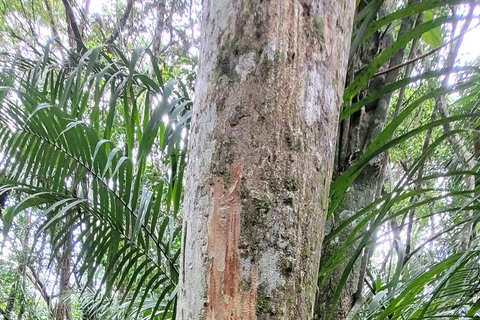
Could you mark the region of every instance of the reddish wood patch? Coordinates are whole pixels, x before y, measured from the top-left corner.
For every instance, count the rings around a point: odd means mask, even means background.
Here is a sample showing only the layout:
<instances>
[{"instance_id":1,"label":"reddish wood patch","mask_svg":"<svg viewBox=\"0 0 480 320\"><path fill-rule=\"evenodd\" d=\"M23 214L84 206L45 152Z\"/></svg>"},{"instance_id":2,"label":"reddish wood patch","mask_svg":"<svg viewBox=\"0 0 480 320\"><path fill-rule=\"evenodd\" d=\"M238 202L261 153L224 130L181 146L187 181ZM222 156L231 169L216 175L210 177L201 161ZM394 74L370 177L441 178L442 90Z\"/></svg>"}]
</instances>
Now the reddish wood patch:
<instances>
[{"instance_id":1,"label":"reddish wood patch","mask_svg":"<svg viewBox=\"0 0 480 320\"><path fill-rule=\"evenodd\" d=\"M223 179L219 177L214 179L214 186L212 187L211 208L208 220L208 253L210 264L207 277L208 303L208 308L205 319L210 320L256 320L256 300L258 281L258 269L255 264L250 271L250 287L243 291L239 255L240 222L241 206L240 188L242 173L241 164L233 163L230 168L230 183L225 189Z\"/></svg>"}]
</instances>

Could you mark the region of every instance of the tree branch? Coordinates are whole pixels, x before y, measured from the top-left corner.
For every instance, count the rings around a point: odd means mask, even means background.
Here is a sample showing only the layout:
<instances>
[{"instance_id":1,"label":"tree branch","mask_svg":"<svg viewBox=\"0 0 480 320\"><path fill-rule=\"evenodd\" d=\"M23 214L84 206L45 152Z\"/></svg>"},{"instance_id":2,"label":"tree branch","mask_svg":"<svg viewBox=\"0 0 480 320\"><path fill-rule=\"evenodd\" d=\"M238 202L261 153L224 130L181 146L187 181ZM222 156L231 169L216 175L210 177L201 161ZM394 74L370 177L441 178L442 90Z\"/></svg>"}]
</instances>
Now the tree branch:
<instances>
[{"instance_id":1,"label":"tree branch","mask_svg":"<svg viewBox=\"0 0 480 320\"><path fill-rule=\"evenodd\" d=\"M74 36L74 40L76 41L78 47L84 47L82 38L79 27L78 28L73 10L70 4L69 0L61 0L64 5L65 11L67 18L67 20L72 31Z\"/></svg>"},{"instance_id":2,"label":"tree branch","mask_svg":"<svg viewBox=\"0 0 480 320\"><path fill-rule=\"evenodd\" d=\"M28 268L31 272L26 274L28 278L37 289L40 293L42 297L47 305L48 311L50 312L52 311L51 306L51 298L47 292L45 285L43 283L34 269L32 265L28 265Z\"/></svg>"},{"instance_id":3,"label":"tree branch","mask_svg":"<svg viewBox=\"0 0 480 320\"><path fill-rule=\"evenodd\" d=\"M51 5L50 0L44 0L45 5L50 19L50 23L55 40L59 41L60 39L60 38L55 22L53 14L53 10Z\"/></svg>"},{"instance_id":4,"label":"tree branch","mask_svg":"<svg viewBox=\"0 0 480 320\"><path fill-rule=\"evenodd\" d=\"M405 256L404 263L405 264L409 261L411 257L419 251L425 246L439 237L449 232L462 225L463 224L468 223L472 221L472 217L470 219L462 221L444 230L443 230L432 236L428 239L426 240L414 250L409 254ZM474 198L474 199L470 201L470 204L477 199L478 198Z\"/></svg>"},{"instance_id":5,"label":"tree branch","mask_svg":"<svg viewBox=\"0 0 480 320\"><path fill-rule=\"evenodd\" d=\"M112 44L118 37L123 28L125 27L127 19L130 14L133 4L133 0L128 0L127 5L125 9L125 11L122 17L119 22L118 26L115 29L115 30L106 41L105 43L108 44Z\"/></svg>"},{"instance_id":6,"label":"tree branch","mask_svg":"<svg viewBox=\"0 0 480 320\"><path fill-rule=\"evenodd\" d=\"M462 37L467 33L473 30L480 25L480 23L478 23L475 27L471 28L464 33L462 33L456 37L436 48L430 51L429 52L400 64L394 66L386 70L377 73L372 77L376 77L390 72L399 68L401 68L431 55L443 48L447 46L461 37Z\"/></svg>"},{"instance_id":7,"label":"tree branch","mask_svg":"<svg viewBox=\"0 0 480 320\"><path fill-rule=\"evenodd\" d=\"M154 36L152 42L152 51L153 55L157 58L159 55L161 51L162 43L162 35L164 28L165 23L166 5L166 0L159 0L155 1L157 15L156 26L154 32Z\"/></svg>"}]
</instances>

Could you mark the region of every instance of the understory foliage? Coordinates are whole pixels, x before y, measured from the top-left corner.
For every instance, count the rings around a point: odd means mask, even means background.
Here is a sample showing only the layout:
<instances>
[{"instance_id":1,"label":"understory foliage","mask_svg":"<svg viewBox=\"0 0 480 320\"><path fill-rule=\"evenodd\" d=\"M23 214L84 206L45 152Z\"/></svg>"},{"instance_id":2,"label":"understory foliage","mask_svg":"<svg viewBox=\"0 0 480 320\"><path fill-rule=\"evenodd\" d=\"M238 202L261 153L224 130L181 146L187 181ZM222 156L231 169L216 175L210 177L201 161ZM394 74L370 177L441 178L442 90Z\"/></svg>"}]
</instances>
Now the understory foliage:
<instances>
[{"instance_id":1,"label":"understory foliage","mask_svg":"<svg viewBox=\"0 0 480 320\"><path fill-rule=\"evenodd\" d=\"M151 63L153 77L136 70L139 57L151 58L148 51L136 50L128 58L120 53L114 59L105 54L105 48L100 47L88 51L78 59L78 66L68 72L46 52L44 56L31 60L18 56L12 57L12 65L5 66L2 81L1 131L2 149L1 193L8 192L16 198L3 216L3 228L6 233L15 221L15 217L26 209L33 207L40 209L36 230L36 235L47 234L51 253L60 252L69 241L75 256L72 272L80 287L97 288L90 299L83 299L85 311L100 312L95 304L123 306L115 309L118 316L159 315L165 318L172 318L175 310L175 291L178 278L178 260L180 244L178 221L185 157L186 132L189 123L191 102L186 87ZM34 240L28 250L34 250L38 245Z\"/></svg>"},{"instance_id":2,"label":"understory foliage","mask_svg":"<svg viewBox=\"0 0 480 320\"><path fill-rule=\"evenodd\" d=\"M51 43L27 54L7 52L2 55L0 87L0 204L6 207L2 211L3 251L13 260L0 259L0 289L0 310L2 314L29 314L33 319L56 315L55 305L70 298L75 318L100 319L174 319L179 267L182 189L191 107L193 80L191 60L184 58L160 62L150 49L129 50L115 45L100 45L92 39L90 45L70 53L67 64ZM324 244L338 243L340 249L320 266L318 282L328 281L336 266L347 262L331 302L333 310L351 273L360 264L364 270L361 281L363 288L358 296L350 319L478 319L480 315L480 261L478 187L480 72L479 61L448 63L457 42L462 41L461 25L468 24L471 29L479 22L478 16L466 14L476 1L429 0L397 5L391 13L382 17L377 14L385 1L373 0L356 14L350 58L372 37L398 30L402 19L423 17L412 29L398 37L359 72L349 76L340 117L341 121L364 110L372 102L392 93L386 119L357 161L331 182L329 219L352 183L367 165L377 162L380 155L388 153L386 178L378 198L357 212L345 212L343 220L325 234ZM363 95L362 90L378 77L380 68L403 47L419 60L411 61L413 72L407 73L404 64L398 80L380 90ZM57 284L58 269L64 261L71 261L71 286L59 296L52 293ZM345 240L340 236L346 228L353 230ZM412 45L420 40L419 49Z\"/></svg>"}]
</instances>

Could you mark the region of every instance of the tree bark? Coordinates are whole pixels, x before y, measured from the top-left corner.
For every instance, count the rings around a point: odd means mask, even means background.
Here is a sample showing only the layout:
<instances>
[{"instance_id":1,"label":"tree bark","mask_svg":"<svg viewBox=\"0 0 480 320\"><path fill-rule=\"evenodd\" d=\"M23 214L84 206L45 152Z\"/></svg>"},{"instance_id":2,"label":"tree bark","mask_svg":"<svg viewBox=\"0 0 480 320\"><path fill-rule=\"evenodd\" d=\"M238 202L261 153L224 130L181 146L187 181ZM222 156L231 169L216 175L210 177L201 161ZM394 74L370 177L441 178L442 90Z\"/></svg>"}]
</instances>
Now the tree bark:
<instances>
[{"instance_id":1,"label":"tree bark","mask_svg":"<svg viewBox=\"0 0 480 320\"><path fill-rule=\"evenodd\" d=\"M71 265L73 245L73 239L72 230L68 229L64 232L68 233L66 236L67 238L63 248L62 252L58 259L58 274L60 278L59 283L59 300L57 304L55 320L70 320L74 318L72 318L71 293L70 283Z\"/></svg>"},{"instance_id":2,"label":"tree bark","mask_svg":"<svg viewBox=\"0 0 480 320\"><path fill-rule=\"evenodd\" d=\"M335 165L334 177L338 177L359 159L363 152L383 129L391 99L391 93L369 104L342 122L340 128L341 134L337 142L338 150L337 161ZM346 319L354 306L357 300L361 299L364 274L365 270L361 264L362 256L360 256L353 268L334 309L332 305L333 298L349 260L345 260L339 264L327 279L320 279L318 295L316 300L315 319L325 319L329 316L333 319ZM387 154L385 153L372 159L362 172L349 187L339 205L328 222L330 231L375 200L380 193L384 182ZM360 47L353 60L349 74L355 74L367 65L393 41L392 36L388 33L381 35L378 31L364 44ZM401 64L404 58L405 48L402 48L393 55L387 64L381 67L380 71L386 70L390 71L373 78L369 85L358 95L364 97L373 92L378 91L387 85L395 82L401 69L390 69L394 66ZM339 251L355 227L355 223L351 223L347 228L343 229L335 239L325 244L322 249L321 266L325 265L329 259ZM403 19L398 33L398 37L411 30L415 22L415 15ZM379 18L389 13L392 8L392 1L386 1L379 12ZM356 248L355 243L349 247L349 253L353 252ZM358 12L369 2L365 1L358 8ZM364 250L364 255L369 255L369 250ZM409 0L410 4L419 0Z\"/></svg>"},{"instance_id":3,"label":"tree bark","mask_svg":"<svg viewBox=\"0 0 480 320\"><path fill-rule=\"evenodd\" d=\"M83 40L82 32L77 23L76 20L72 5L76 0L62 0L63 6L64 4L67 26L68 30L69 46L71 50L77 49L82 46Z\"/></svg>"},{"instance_id":4,"label":"tree bark","mask_svg":"<svg viewBox=\"0 0 480 320\"><path fill-rule=\"evenodd\" d=\"M156 24L154 32L154 35L152 43L152 52L155 58L159 58L162 47L162 35L164 28L165 24L166 6L166 0L157 0L154 2L156 13Z\"/></svg>"},{"instance_id":5,"label":"tree bark","mask_svg":"<svg viewBox=\"0 0 480 320\"><path fill-rule=\"evenodd\" d=\"M121 32L124 28L126 24L128 18L132 10L133 4L133 0L128 0L125 9L124 13L122 16L113 32L110 36L105 42L107 44L112 44L119 36Z\"/></svg>"},{"instance_id":6,"label":"tree bark","mask_svg":"<svg viewBox=\"0 0 480 320\"><path fill-rule=\"evenodd\" d=\"M215 1L205 0L203 13L201 55L192 121L184 205L183 244L177 311L178 319L311 319L328 199L328 191L332 173L339 111L344 86L355 1L300 0L270 1Z\"/></svg>"}]
</instances>

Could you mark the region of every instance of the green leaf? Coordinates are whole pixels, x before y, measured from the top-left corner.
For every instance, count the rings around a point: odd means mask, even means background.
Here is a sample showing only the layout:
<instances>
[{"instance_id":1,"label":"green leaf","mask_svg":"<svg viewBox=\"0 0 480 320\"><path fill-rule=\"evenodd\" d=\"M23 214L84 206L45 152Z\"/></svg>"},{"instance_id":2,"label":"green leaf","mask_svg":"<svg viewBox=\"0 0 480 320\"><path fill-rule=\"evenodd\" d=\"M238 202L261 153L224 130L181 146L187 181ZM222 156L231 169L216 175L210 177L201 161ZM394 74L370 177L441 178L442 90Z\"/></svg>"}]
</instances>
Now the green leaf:
<instances>
[{"instance_id":1,"label":"green leaf","mask_svg":"<svg viewBox=\"0 0 480 320\"><path fill-rule=\"evenodd\" d=\"M443 33L442 29L439 27L436 28L431 30L423 34L422 34L421 38L425 43L429 45L431 49L435 49L439 47L444 44L444 40ZM424 12L424 21L430 21L434 19L434 15L432 11L428 10Z\"/></svg>"}]
</instances>

